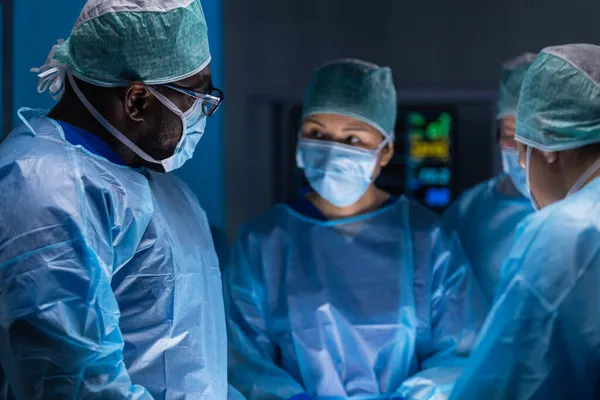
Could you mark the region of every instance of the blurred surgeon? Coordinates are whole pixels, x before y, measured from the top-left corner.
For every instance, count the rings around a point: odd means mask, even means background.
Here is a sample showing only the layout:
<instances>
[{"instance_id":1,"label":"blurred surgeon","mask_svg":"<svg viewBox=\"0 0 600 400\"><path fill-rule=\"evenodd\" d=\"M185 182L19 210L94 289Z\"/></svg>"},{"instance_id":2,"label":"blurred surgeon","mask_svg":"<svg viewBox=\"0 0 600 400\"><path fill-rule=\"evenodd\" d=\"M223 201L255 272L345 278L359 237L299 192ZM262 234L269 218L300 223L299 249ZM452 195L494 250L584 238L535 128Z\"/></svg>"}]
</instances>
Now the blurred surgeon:
<instances>
[{"instance_id":1,"label":"blurred surgeon","mask_svg":"<svg viewBox=\"0 0 600 400\"><path fill-rule=\"evenodd\" d=\"M486 309L484 300L457 239L442 228L432 213L403 197L395 197L376 188L373 182L392 157L397 100L390 69L354 59L344 59L325 64L314 72L305 96L297 160L313 190L289 204L280 204L243 228L234 247L224 280L229 337L229 381L248 399L375 398L439 399L448 393L473 343Z\"/></svg>"},{"instance_id":2,"label":"blurred surgeon","mask_svg":"<svg viewBox=\"0 0 600 400\"><path fill-rule=\"evenodd\" d=\"M529 200L525 172L519 165L517 146L515 139L515 119L520 90L527 70L536 57L533 53L527 53L504 64L497 103L498 137L502 159L503 173L465 192L444 214L444 221L458 233L462 244L472 264L472 268L482 287L489 303L493 301L495 290L501 275L501 269L511 247L518 224L534 211Z\"/></svg>"},{"instance_id":3,"label":"blurred surgeon","mask_svg":"<svg viewBox=\"0 0 600 400\"><path fill-rule=\"evenodd\" d=\"M532 215L519 227L514 245L504 267L505 273L498 289L496 300L468 368L457 385L452 399L478 399L574 399L583 400L600 398L600 360L600 47L584 44L545 48L526 74L517 113L517 132L520 160L527 172L532 204L539 212Z\"/></svg>"},{"instance_id":4,"label":"blurred surgeon","mask_svg":"<svg viewBox=\"0 0 600 400\"><path fill-rule=\"evenodd\" d=\"M206 23L200 0L153 2L138 0L88 0L68 40L54 47L44 65L38 69L41 93L47 89L60 101L49 114L25 108L18 113L22 122L0 147L0 365L12 399L223 399L227 396L225 320L219 267L205 213L190 190L171 173L190 159L204 132L206 122L221 102L220 92L212 87Z\"/></svg>"}]
</instances>

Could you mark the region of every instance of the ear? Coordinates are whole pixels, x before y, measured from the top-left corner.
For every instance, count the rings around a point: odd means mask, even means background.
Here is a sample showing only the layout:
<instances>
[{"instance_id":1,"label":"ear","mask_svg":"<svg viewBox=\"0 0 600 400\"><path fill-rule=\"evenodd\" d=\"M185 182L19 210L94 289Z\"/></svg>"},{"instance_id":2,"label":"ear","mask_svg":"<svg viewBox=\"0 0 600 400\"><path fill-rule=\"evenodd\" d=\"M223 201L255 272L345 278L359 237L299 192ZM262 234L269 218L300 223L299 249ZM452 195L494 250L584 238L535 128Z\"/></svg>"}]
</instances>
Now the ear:
<instances>
[{"instance_id":1,"label":"ear","mask_svg":"<svg viewBox=\"0 0 600 400\"><path fill-rule=\"evenodd\" d=\"M140 82L134 82L127 87L124 94L124 103L125 111L129 118L137 122L141 122L145 119L148 109L153 97L148 89Z\"/></svg>"},{"instance_id":2,"label":"ear","mask_svg":"<svg viewBox=\"0 0 600 400\"><path fill-rule=\"evenodd\" d=\"M541 152L542 155L544 159L548 164L552 164L557 162L558 160L558 152Z\"/></svg>"},{"instance_id":3,"label":"ear","mask_svg":"<svg viewBox=\"0 0 600 400\"><path fill-rule=\"evenodd\" d=\"M391 160L394 154L394 146L393 142L388 142L384 148L381 151L380 166L383 167L387 166Z\"/></svg>"}]
</instances>

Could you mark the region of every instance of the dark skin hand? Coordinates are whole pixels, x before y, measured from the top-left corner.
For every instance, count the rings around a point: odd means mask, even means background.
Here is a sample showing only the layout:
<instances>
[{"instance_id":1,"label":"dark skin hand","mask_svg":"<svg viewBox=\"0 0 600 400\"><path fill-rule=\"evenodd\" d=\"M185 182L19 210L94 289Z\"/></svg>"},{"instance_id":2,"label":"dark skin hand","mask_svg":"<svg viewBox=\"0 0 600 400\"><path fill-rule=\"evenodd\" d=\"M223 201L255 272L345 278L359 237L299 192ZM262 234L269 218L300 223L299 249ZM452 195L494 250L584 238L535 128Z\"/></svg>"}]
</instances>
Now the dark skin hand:
<instances>
[{"instance_id":1,"label":"dark skin hand","mask_svg":"<svg viewBox=\"0 0 600 400\"><path fill-rule=\"evenodd\" d=\"M173 154L183 132L182 119L157 99L142 82L137 81L124 88L104 88L88 84L75 78L77 85L90 102L106 120L148 154L157 160L168 158ZM111 147L127 165L134 167L146 167L160 172L164 171L160 165L145 162L104 128L90 113L81 102L67 82L64 96L48 115L50 118L62 121L98 136ZM210 66L207 67L192 77L172 83L177 86L200 92L208 92L212 87ZM168 98L183 112L187 111L194 103L195 98L157 84L153 87Z\"/></svg>"}]
</instances>

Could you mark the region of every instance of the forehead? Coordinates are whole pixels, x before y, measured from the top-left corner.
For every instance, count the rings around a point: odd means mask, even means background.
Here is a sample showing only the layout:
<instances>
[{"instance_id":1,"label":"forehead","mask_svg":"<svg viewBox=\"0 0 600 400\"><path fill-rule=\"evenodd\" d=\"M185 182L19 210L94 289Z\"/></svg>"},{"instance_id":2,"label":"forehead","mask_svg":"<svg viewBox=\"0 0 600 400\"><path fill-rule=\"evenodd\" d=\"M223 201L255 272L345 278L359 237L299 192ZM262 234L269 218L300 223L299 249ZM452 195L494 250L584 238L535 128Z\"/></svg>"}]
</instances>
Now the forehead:
<instances>
[{"instance_id":1,"label":"forehead","mask_svg":"<svg viewBox=\"0 0 600 400\"><path fill-rule=\"evenodd\" d=\"M375 128L368 124L355 118L346 115L330 114L314 114L306 117L303 121L305 123L312 123L329 127L332 129L350 129L361 130L369 132L371 131L379 133Z\"/></svg>"}]
</instances>

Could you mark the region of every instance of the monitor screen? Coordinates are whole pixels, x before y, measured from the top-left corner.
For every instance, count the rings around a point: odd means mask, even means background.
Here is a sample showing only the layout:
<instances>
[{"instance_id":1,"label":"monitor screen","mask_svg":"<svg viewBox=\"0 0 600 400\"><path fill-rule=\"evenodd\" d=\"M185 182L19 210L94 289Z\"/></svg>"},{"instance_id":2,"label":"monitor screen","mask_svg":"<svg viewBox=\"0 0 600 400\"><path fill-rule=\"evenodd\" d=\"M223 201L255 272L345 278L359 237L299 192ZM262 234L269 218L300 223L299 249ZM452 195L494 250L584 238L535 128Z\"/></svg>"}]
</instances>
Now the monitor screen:
<instances>
[{"instance_id":1,"label":"monitor screen","mask_svg":"<svg viewBox=\"0 0 600 400\"><path fill-rule=\"evenodd\" d=\"M428 105L400 106L396 130L395 155L390 163L383 171L377 182L379 187L394 194L405 194L413 198L434 211L443 211L450 203L454 196L454 141L457 128L457 111L455 105Z\"/></svg>"}]
</instances>

